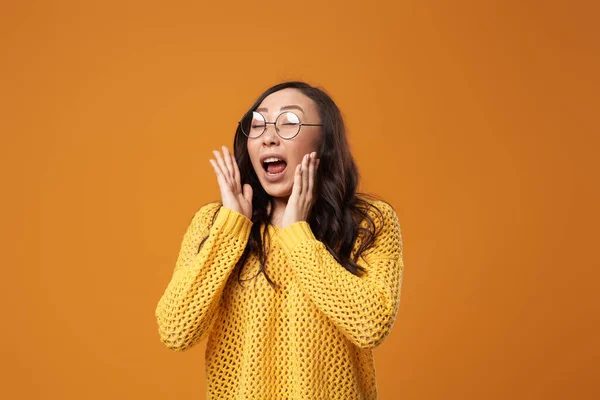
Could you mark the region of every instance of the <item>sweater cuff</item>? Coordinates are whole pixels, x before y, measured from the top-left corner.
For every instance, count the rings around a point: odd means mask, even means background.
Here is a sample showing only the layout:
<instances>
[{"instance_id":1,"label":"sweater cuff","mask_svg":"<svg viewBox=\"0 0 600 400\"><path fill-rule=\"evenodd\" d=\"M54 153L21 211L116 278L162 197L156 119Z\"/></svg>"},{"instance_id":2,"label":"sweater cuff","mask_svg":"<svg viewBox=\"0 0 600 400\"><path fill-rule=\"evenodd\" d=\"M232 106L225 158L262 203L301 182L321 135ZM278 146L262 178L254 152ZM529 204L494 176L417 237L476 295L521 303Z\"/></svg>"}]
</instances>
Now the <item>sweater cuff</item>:
<instances>
[{"instance_id":1,"label":"sweater cuff","mask_svg":"<svg viewBox=\"0 0 600 400\"><path fill-rule=\"evenodd\" d=\"M241 237L246 239L249 236L252 225L252 221L244 215L232 209L222 206L219 211L214 223L213 228L221 235L231 235Z\"/></svg>"},{"instance_id":2,"label":"sweater cuff","mask_svg":"<svg viewBox=\"0 0 600 400\"><path fill-rule=\"evenodd\" d=\"M316 240L308 222L304 221L298 221L288 226L281 231L279 235L279 241L283 249L287 254L291 253L294 247L303 242L307 241Z\"/></svg>"}]
</instances>

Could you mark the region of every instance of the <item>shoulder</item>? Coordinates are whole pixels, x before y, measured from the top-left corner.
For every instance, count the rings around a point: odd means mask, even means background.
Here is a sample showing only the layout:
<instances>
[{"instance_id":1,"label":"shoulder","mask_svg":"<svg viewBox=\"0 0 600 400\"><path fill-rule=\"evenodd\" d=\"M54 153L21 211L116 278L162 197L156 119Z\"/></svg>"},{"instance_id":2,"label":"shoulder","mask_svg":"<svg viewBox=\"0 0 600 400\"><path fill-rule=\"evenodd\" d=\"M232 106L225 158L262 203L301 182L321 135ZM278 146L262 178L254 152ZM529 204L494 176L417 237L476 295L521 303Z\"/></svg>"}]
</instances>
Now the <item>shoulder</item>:
<instances>
[{"instance_id":1,"label":"shoulder","mask_svg":"<svg viewBox=\"0 0 600 400\"><path fill-rule=\"evenodd\" d=\"M402 252L402 238L397 215L391 204L381 199L361 196L356 205L360 211L358 216L361 220L358 229L356 242L354 243L353 255L357 254L365 260L370 257L386 258L395 257Z\"/></svg>"},{"instance_id":2,"label":"shoulder","mask_svg":"<svg viewBox=\"0 0 600 400\"><path fill-rule=\"evenodd\" d=\"M361 207L366 215L365 218L368 215L376 226L380 226L392 224L393 225L398 224L398 217L395 210L391 204L381 199L362 196L359 199L361 203Z\"/></svg>"},{"instance_id":3,"label":"shoulder","mask_svg":"<svg viewBox=\"0 0 600 400\"><path fill-rule=\"evenodd\" d=\"M392 218L397 216L395 211L392 205L389 203L383 200L375 200L377 201L370 202L371 207L374 208L382 213L384 217L388 218Z\"/></svg>"},{"instance_id":4,"label":"shoulder","mask_svg":"<svg viewBox=\"0 0 600 400\"><path fill-rule=\"evenodd\" d=\"M365 201L369 209L365 210L370 219L365 217L361 226L368 228L370 226L377 242L391 240L395 242L398 246L402 247L402 236L400 224L398 216L393 206L389 203L380 199L374 199L376 200Z\"/></svg>"}]
</instances>

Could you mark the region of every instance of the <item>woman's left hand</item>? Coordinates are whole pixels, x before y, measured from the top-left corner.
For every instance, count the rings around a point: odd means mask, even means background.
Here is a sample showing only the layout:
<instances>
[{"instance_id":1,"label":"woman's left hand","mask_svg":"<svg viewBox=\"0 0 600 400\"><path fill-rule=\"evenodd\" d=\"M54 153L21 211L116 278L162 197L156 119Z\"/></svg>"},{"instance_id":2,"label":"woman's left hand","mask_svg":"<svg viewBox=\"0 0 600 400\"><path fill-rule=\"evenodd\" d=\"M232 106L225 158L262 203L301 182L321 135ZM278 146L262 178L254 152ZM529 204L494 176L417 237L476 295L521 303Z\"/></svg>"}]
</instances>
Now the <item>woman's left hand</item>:
<instances>
[{"instance_id":1,"label":"woman's left hand","mask_svg":"<svg viewBox=\"0 0 600 400\"><path fill-rule=\"evenodd\" d=\"M295 171L293 188L282 219L282 229L296 222L303 221L307 221L308 217L316 199L316 195L315 191L316 185L316 174L320 160L316 158L316 151L304 156L302 163L297 166Z\"/></svg>"}]
</instances>

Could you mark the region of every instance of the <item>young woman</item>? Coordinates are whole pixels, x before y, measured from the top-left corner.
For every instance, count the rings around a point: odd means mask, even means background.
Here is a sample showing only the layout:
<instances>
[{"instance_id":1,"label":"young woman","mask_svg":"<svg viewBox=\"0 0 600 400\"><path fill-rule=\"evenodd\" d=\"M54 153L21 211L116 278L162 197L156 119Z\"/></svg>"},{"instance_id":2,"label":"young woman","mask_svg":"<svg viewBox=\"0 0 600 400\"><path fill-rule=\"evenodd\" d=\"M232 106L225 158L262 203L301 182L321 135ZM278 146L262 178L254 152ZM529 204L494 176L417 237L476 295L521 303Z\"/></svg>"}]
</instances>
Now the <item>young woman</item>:
<instances>
[{"instance_id":1,"label":"young woman","mask_svg":"<svg viewBox=\"0 0 600 400\"><path fill-rule=\"evenodd\" d=\"M184 236L172 278L158 304L156 314L161 342L175 351L187 350L207 336L206 365L208 399L377 399L373 351L391 331L399 307L403 268L401 231L396 213L390 205L371 196L357 194L358 172L350 152L340 111L324 91L301 82L285 82L265 91L240 121L235 135L233 156L225 146L210 160L220 189L221 201L204 205L195 214Z\"/></svg>"}]
</instances>

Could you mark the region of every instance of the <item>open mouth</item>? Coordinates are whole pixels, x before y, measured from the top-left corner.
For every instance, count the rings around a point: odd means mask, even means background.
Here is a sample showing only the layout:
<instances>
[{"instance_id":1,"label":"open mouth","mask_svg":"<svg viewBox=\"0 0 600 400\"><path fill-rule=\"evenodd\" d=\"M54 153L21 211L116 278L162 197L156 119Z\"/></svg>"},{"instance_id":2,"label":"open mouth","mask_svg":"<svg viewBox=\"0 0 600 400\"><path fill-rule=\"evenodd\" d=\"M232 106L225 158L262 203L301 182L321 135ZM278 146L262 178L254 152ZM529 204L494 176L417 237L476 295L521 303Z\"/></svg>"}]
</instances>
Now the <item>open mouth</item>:
<instances>
[{"instance_id":1,"label":"open mouth","mask_svg":"<svg viewBox=\"0 0 600 400\"><path fill-rule=\"evenodd\" d=\"M287 163L283 160L278 159L274 158L267 158L263 163L263 169L270 175L277 175L281 173L286 169Z\"/></svg>"}]
</instances>

